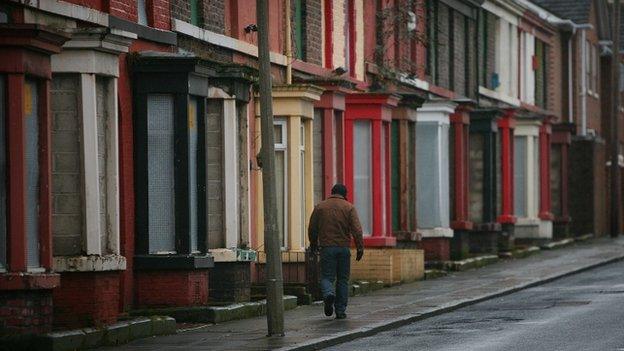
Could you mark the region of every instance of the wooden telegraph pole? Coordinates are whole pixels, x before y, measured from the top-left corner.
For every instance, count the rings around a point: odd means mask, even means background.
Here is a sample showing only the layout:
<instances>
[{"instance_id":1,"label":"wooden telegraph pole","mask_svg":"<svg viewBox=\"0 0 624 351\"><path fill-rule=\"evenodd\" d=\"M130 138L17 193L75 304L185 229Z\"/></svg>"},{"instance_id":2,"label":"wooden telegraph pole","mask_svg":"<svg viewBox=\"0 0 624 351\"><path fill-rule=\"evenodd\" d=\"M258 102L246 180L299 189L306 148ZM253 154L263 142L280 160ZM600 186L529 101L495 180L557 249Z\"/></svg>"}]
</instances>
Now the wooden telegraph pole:
<instances>
[{"instance_id":1,"label":"wooden telegraph pole","mask_svg":"<svg viewBox=\"0 0 624 351\"><path fill-rule=\"evenodd\" d=\"M619 166L619 134L618 129L620 110L620 43L620 0L613 0L614 8L613 15L614 15L612 39L613 39L612 52L612 62L611 83L612 90L611 123L610 134L611 132L610 155L611 163L610 170L611 176L610 217L610 231L611 237L618 237L620 227L619 218L620 212L621 186Z\"/></svg>"},{"instance_id":2,"label":"wooden telegraph pole","mask_svg":"<svg viewBox=\"0 0 624 351\"><path fill-rule=\"evenodd\" d=\"M259 95L261 122L261 140L262 146L260 154L263 179L264 231L264 244L266 255L266 279L268 336L284 336L284 322L283 287L281 251L277 218L275 163L272 102L272 88L269 43L268 38L269 27L268 18L268 0L258 0L256 10L258 29L259 84Z\"/></svg>"}]
</instances>

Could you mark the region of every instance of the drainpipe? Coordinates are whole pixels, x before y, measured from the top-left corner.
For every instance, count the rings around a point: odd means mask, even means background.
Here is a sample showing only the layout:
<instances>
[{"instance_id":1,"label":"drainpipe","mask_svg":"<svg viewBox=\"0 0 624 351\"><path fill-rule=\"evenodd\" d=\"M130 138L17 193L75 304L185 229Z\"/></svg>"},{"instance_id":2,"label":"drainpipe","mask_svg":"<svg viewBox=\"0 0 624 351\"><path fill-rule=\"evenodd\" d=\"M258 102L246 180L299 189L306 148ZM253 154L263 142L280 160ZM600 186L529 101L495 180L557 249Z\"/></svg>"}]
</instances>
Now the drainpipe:
<instances>
[{"instance_id":1,"label":"drainpipe","mask_svg":"<svg viewBox=\"0 0 624 351\"><path fill-rule=\"evenodd\" d=\"M283 3L285 3L285 20L286 24L285 37L285 54L287 58L286 73L286 84L292 84L292 50L291 25L292 27L291 18L291 1L287 0Z\"/></svg>"},{"instance_id":2,"label":"drainpipe","mask_svg":"<svg viewBox=\"0 0 624 351\"><path fill-rule=\"evenodd\" d=\"M587 67L586 66L587 62L586 31L581 29L580 44L582 49L581 51L582 55L581 62L581 96L582 94L581 103L581 136L586 136L587 132L587 79L586 75L587 71Z\"/></svg>"},{"instance_id":3,"label":"drainpipe","mask_svg":"<svg viewBox=\"0 0 624 351\"><path fill-rule=\"evenodd\" d=\"M573 29L569 39L568 40L568 122L571 123L573 122L574 110L573 97L574 99L573 88L573 69L572 67L573 61L572 44L575 33L575 30Z\"/></svg>"}]
</instances>

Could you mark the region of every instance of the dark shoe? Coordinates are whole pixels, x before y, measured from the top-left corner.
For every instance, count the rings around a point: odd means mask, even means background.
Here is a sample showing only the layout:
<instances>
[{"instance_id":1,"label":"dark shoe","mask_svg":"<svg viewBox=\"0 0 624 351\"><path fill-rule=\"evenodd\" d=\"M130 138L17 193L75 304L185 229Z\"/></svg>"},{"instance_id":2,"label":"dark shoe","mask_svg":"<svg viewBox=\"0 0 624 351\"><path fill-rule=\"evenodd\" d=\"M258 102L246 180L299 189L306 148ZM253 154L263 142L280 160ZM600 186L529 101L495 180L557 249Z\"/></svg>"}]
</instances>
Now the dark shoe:
<instances>
[{"instance_id":1,"label":"dark shoe","mask_svg":"<svg viewBox=\"0 0 624 351\"><path fill-rule=\"evenodd\" d=\"M347 317L346 313L342 312L344 313L336 313L336 319L346 319Z\"/></svg>"},{"instance_id":2,"label":"dark shoe","mask_svg":"<svg viewBox=\"0 0 624 351\"><path fill-rule=\"evenodd\" d=\"M335 296L333 295L329 295L324 298L324 312L326 316L332 316L334 311L334 306Z\"/></svg>"}]
</instances>

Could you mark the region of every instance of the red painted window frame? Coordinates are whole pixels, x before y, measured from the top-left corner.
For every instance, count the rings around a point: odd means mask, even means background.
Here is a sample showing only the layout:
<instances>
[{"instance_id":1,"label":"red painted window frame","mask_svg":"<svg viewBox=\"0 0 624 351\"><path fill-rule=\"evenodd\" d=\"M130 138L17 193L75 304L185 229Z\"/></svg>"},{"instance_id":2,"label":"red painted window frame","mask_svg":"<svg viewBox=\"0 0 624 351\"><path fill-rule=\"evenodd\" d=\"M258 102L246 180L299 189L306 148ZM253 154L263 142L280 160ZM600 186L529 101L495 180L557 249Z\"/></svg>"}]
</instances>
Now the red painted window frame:
<instances>
[{"instance_id":1,"label":"red painted window frame","mask_svg":"<svg viewBox=\"0 0 624 351\"><path fill-rule=\"evenodd\" d=\"M355 120L371 120L372 133L371 138L372 146L372 206L372 230L371 235L364 238L364 245L370 247L389 247L396 246L396 239L392 234L391 172L391 156L390 127L392 120L392 109L398 105L399 98L391 94L359 93L346 95L345 132L345 183L351 195L349 200L353 202L357 195L353 188L354 183L353 154L354 150L353 139L353 125ZM385 166L381 166L381 149L382 133L385 134ZM385 182L382 181L382 172L385 172ZM385 196L385 208L383 201ZM383 219L385 215L385 223Z\"/></svg>"}]
</instances>

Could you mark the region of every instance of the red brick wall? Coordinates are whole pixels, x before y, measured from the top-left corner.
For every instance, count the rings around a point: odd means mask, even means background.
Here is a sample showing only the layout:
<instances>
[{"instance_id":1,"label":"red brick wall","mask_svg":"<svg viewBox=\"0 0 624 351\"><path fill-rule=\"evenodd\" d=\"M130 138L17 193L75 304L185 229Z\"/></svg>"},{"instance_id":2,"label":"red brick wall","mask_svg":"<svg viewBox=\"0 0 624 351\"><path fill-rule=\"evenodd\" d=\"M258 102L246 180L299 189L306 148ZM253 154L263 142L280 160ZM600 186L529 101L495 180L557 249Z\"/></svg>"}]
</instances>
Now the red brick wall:
<instances>
[{"instance_id":1,"label":"red brick wall","mask_svg":"<svg viewBox=\"0 0 624 351\"><path fill-rule=\"evenodd\" d=\"M171 17L169 4L169 0L152 0L146 2L149 25L157 29L166 30L171 30L170 16Z\"/></svg>"},{"instance_id":2,"label":"red brick wall","mask_svg":"<svg viewBox=\"0 0 624 351\"><path fill-rule=\"evenodd\" d=\"M52 304L53 306L52 294L50 290L13 290L11 291L0 291L0 336L5 335L28 334L32 333L37 334L51 331L52 325Z\"/></svg>"},{"instance_id":3,"label":"red brick wall","mask_svg":"<svg viewBox=\"0 0 624 351\"><path fill-rule=\"evenodd\" d=\"M419 243L418 248L424 250L425 254L425 261L443 261L450 260L450 238L423 238L421 242Z\"/></svg>"},{"instance_id":4,"label":"red brick wall","mask_svg":"<svg viewBox=\"0 0 624 351\"><path fill-rule=\"evenodd\" d=\"M117 322L120 295L119 284L119 272L113 272L61 273L61 286L53 290L54 308L54 326L64 328L75 328L89 326L97 326Z\"/></svg>"},{"instance_id":5,"label":"red brick wall","mask_svg":"<svg viewBox=\"0 0 624 351\"><path fill-rule=\"evenodd\" d=\"M133 22L137 22L138 18L136 2L135 1L121 0L109 0L109 13L114 16L116 16Z\"/></svg>"},{"instance_id":6,"label":"red brick wall","mask_svg":"<svg viewBox=\"0 0 624 351\"><path fill-rule=\"evenodd\" d=\"M135 273L135 277L136 305L142 307L160 307L189 306L206 305L208 301L208 270L192 271L186 271L174 270L172 271L141 271Z\"/></svg>"}]
</instances>

